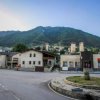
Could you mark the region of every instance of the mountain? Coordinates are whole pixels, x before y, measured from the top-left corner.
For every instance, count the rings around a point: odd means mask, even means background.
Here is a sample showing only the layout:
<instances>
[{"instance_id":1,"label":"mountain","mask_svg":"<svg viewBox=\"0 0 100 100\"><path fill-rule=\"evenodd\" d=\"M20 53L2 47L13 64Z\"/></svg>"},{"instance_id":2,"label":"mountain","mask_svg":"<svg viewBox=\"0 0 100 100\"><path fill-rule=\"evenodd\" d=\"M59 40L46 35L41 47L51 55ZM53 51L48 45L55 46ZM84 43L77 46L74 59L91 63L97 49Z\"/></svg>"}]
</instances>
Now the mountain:
<instances>
[{"instance_id":1,"label":"mountain","mask_svg":"<svg viewBox=\"0 0 100 100\"><path fill-rule=\"evenodd\" d=\"M0 31L0 37L1 37L12 34L19 32L20 31Z\"/></svg>"},{"instance_id":2,"label":"mountain","mask_svg":"<svg viewBox=\"0 0 100 100\"><path fill-rule=\"evenodd\" d=\"M5 34L6 32L5 36L2 31L1 33L0 31L0 45L3 46L12 46L18 43L22 43L27 44L27 45L32 44L36 45L41 44L45 42L47 42L51 44L60 43L64 45L68 45L72 42L76 42L77 43L81 42L81 41L85 43L86 46L96 47L100 47L100 37L93 35L89 33L85 32L81 30L76 29L67 27L49 27L51 26L45 27L40 26L38 27L37 27L31 30L27 31L19 32L21 31L12 31L4 32Z\"/></svg>"}]
</instances>

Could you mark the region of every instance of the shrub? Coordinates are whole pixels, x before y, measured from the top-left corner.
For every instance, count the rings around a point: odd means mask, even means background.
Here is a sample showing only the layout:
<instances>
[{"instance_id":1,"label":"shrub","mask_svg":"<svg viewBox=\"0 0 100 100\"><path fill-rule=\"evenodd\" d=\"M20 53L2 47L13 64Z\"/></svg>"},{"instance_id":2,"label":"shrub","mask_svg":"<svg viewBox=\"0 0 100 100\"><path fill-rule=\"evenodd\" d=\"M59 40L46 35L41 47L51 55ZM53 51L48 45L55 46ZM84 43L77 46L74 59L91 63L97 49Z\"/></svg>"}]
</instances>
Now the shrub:
<instances>
[{"instance_id":1,"label":"shrub","mask_svg":"<svg viewBox=\"0 0 100 100\"><path fill-rule=\"evenodd\" d=\"M84 74L84 79L86 80L90 80L90 76L88 71L85 71Z\"/></svg>"}]
</instances>

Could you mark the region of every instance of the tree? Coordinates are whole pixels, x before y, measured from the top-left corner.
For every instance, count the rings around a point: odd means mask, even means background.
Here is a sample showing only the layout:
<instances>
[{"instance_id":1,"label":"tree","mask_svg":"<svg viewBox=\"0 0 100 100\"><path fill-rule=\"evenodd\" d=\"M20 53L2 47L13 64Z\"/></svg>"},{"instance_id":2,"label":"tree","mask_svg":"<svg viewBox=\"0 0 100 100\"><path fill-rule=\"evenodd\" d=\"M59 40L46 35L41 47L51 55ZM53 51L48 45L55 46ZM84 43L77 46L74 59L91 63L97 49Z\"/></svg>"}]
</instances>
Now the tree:
<instances>
[{"instance_id":1,"label":"tree","mask_svg":"<svg viewBox=\"0 0 100 100\"><path fill-rule=\"evenodd\" d=\"M20 44L16 44L13 48L13 51L16 52L23 52L28 50L28 47L24 44L18 43Z\"/></svg>"},{"instance_id":2,"label":"tree","mask_svg":"<svg viewBox=\"0 0 100 100\"><path fill-rule=\"evenodd\" d=\"M41 50L41 46L40 48L39 46L34 49L36 50Z\"/></svg>"},{"instance_id":3,"label":"tree","mask_svg":"<svg viewBox=\"0 0 100 100\"><path fill-rule=\"evenodd\" d=\"M61 56L63 54L65 54L65 53L64 49L60 51Z\"/></svg>"},{"instance_id":4,"label":"tree","mask_svg":"<svg viewBox=\"0 0 100 100\"><path fill-rule=\"evenodd\" d=\"M85 71L84 74L84 79L86 80L90 80L90 75L88 71Z\"/></svg>"}]
</instances>

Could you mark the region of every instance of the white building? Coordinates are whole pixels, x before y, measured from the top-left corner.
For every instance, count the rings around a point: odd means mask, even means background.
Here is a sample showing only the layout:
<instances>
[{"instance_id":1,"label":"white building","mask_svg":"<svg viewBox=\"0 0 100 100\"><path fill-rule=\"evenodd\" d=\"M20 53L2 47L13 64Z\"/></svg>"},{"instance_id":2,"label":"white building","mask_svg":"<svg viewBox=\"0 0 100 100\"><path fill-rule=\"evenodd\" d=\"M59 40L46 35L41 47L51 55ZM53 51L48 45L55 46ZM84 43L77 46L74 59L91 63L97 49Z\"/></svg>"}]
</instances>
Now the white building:
<instances>
[{"instance_id":1,"label":"white building","mask_svg":"<svg viewBox=\"0 0 100 100\"><path fill-rule=\"evenodd\" d=\"M100 54L93 54L93 60L94 68L96 69L100 69Z\"/></svg>"},{"instance_id":2,"label":"white building","mask_svg":"<svg viewBox=\"0 0 100 100\"><path fill-rule=\"evenodd\" d=\"M49 43L45 43L45 50L48 51L49 51Z\"/></svg>"},{"instance_id":3,"label":"white building","mask_svg":"<svg viewBox=\"0 0 100 100\"><path fill-rule=\"evenodd\" d=\"M30 51L27 51L21 54L20 58L20 62L19 63L22 69L23 68L33 68L35 71L35 68L36 66L43 67L43 54L40 52L32 50L28 50Z\"/></svg>"},{"instance_id":4,"label":"white building","mask_svg":"<svg viewBox=\"0 0 100 100\"><path fill-rule=\"evenodd\" d=\"M71 67L76 68L78 67L79 69L80 65L80 55L61 55L60 58L60 65L63 71L64 70L68 70L69 67L73 68Z\"/></svg>"},{"instance_id":5,"label":"white building","mask_svg":"<svg viewBox=\"0 0 100 100\"><path fill-rule=\"evenodd\" d=\"M71 53L75 53L76 51L76 44L75 43L71 43L71 48L70 46Z\"/></svg>"},{"instance_id":6,"label":"white building","mask_svg":"<svg viewBox=\"0 0 100 100\"><path fill-rule=\"evenodd\" d=\"M0 68L5 68L6 66L6 55L0 55Z\"/></svg>"},{"instance_id":7,"label":"white building","mask_svg":"<svg viewBox=\"0 0 100 100\"><path fill-rule=\"evenodd\" d=\"M82 52L84 51L84 44L85 43L81 42L79 44L79 51Z\"/></svg>"},{"instance_id":8,"label":"white building","mask_svg":"<svg viewBox=\"0 0 100 100\"><path fill-rule=\"evenodd\" d=\"M19 60L19 64L21 68L22 69L26 68L27 69L31 69L33 71L44 71L46 69L47 70L48 68L48 70L52 68L54 66L55 62L55 56L45 51L38 51L34 50L31 50L27 51L23 53L20 54Z\"/></svg>"}]
</instances>

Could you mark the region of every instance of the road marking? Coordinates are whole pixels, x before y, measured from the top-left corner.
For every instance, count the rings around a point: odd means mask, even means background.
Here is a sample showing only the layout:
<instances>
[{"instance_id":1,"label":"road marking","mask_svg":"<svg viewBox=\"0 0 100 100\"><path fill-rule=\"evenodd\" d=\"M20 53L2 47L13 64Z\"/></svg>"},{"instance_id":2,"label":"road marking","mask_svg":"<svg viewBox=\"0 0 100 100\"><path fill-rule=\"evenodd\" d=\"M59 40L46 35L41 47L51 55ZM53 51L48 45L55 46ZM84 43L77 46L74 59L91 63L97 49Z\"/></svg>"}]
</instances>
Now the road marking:
<instances>
[{"instance_id":1,"label":"road marking","mask_svg":"<svg viewBox=\"0 0 100 100\"><path fill-rule=\"evenodd\" d=\"M16 96L16 95L12 93L12 94L15 98L16 100L20 100L20 98Z\"/></svg>"},{"instance_id":2,"label":"road marking","mask_svg":"<svg viewBox=\"0 0 100 100\"><path fill-rule=\"evenodd\" d=\"M51 88L50 83L49 81L48 85L49 89L58 95L63 96L61 97L65 97L72 100L77 100L79 99L72 98L64 95L57 92L53 89Z\"/></svg>"},{"instance_id":3,"label":"road marking","mask_svg":"<svg viewBox=\"0 0 100 100\"><path fill-rule=\"evenodd\" d=\"M16 96L13 92L12 93L11 91L12 97L13 95L16 100L20 100L20 98ZM3 85L0 83L0 85L4 90L8 91L8 88Z\"/></svg>"}]
</instances>

